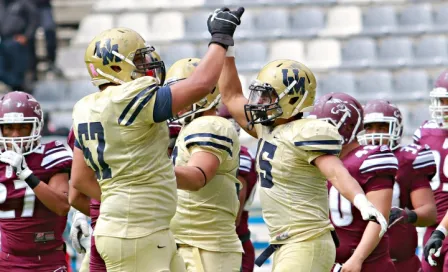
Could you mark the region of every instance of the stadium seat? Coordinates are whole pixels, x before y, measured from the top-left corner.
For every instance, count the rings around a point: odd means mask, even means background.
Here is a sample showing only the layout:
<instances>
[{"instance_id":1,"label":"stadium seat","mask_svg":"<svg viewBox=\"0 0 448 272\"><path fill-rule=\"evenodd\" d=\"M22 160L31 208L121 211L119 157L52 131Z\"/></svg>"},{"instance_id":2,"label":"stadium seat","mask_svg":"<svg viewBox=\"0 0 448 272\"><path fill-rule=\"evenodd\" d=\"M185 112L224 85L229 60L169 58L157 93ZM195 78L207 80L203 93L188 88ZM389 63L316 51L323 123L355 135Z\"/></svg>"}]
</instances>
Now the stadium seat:
<instances>
[{"instance_id":1,"label":"stadium seat","mask_svg":"<svg viewBox=\"0 0 448 272\"><path fill-rule=\"evenodd\" d=\"M381 99L390 99L393 92L392 81L393 83L392 76L388 71L373 71L365 73L358 76L357 81L357 96L360 101L367 101L374 98Z\"/></svg>"},{"instance_id":2,"label":"stadium seat","mask_svg":"<svg viewBox=\"0 0 448 272\"><path fill-rule=\"evenodd\" d=\"M257 71L263 67L266 63L268 50L266 44L262 42L248 42L241 44L235 52L236 56L235 55L238 68L238 70L245 71Z\"/></svg>"},{"instance_id":3,"label":"stadium seat","mask_svg":"<svg viewBox=\"0 0 448 272\"><path fill-rule=\"evenodd\" d=\"M165 64L165 65L168 70L170 66L175 62L181 59L186 58L203 57L197 55L196 49L194 45L189 43L175 43L175 44L163 47L161 47L160 51L160 55Z\"/></svg>"},{"instance_id":4,"label":"stadium seat","mask_svg":"<svg viewBox=\"0 0 448 272\"><path fill-rule=\"evenodd\" d=\"M166 41L170 40L179 39L184 37L184 23L183 14L180 12L162 12L156 13L152 16L151 15L152 20L151 31L151 41L158 40L162 40Z\"/></svg>"},{"instance_id":5,"label":"stadium seat","mask_svg":"<svg viewBox=\"0 0 448 272\"><path fill-rule=\"evenodd\" d=\"M433 31L441 32L446 31L448 31L448 15L447 17L448 11L448 4L442 4L444 5L439 5L435 11L434 20Z\"/></svg>"},{"instance_id":6,"label":"stadium seat","mask_svg":"<svg viewBox=\"0 0 448 272\"><path fill-rule=\"evenodd\" d=\"M69 78L88 78L90 77L85 65L84 58L87 47L71 46L69 47L63 47L58 49L56 62L57 66L63 68L64 75Z\"/></svg>"},{"instance_id":7,"label":"stadium seat","mask_svg":"<svg viewBox=\"0 0 448 272\"><path fill-rule=\"evenodd\" d=\"M67 129L67 133L72 126L73 121L72 116L72 112L70 111L65 111L61 112L52 112L50 115L50 120L55 129L59 129L63 128Z\"/></svg>"},{"instance_id":8,"label":"stadium seat","mask_svg":"<svg viewBox=\"0 0 448 272\"><path fill-rule=\"evenodd\" d=\"M209 17L210 12L204 11L203 12L199 11L200 12L195 12L190 14L186 17L185 26L185 31L186 33L185 38L188 39L198 39L209 38L210 36L209 31L208 31L206 22L208 17Z\"/></svg>"},{"instance_id":9,"label":"stadium seat","mask_svg":"<svg viewBox=\"0 0 448 272\"><path fill-rule=\"evenodd\" d=\"M362 28L361 15L361 11L359 7L353 6L338 6L334 8L331 8L328 12L327 27L320 32L320 36L345 36L359 33Z\"/></svg>"},{"instance_id":10,"label":"stadium seat","mask_svg":"<svg viewBox=\"0 0 448 272\"><path fill-rule=\"evenodd\" d=\"M256 37L281 37L287 35L289 30L290 19L288 11L285 9L271 9L269 12L269 17L267 18L265 13L260 13L256 15L255 20L255 33L254 33Z\"/></svg>"},{"instance_id":11,"label":"stadium seat","mask_svg":"<svg viewBox=\"0 0 448 272\"><path fill-rule=\"evenodd\" d=\"M342 51L342 67L347 68L365 68L370 66L375 63L377 53L376 44L374 40L369 38L360 38L356 39L353 39L349 41L343 46Z\"/></svg>"},{"instance_id":12,"label":"stadium seat","mask_svg":"<svg viewBox=\"0 0 448 272\"><path fill-rule=\"evenodd\" d=\"M40 103L44 111L50 111L58 109L65 109L64 105L63 105L66 100L67 96L67 83L64 81L47 80L49 81L39 81L37 82L33 91L33 95Z\"/></svg>"},{"instance_id":13,"label":"stadium seat","mask_svg":"<svg viewBox=\"0 0 448 272\"><path fill-rule=\"evenodd\" d=\"M98 87L94 86L91 82L90 80L74 80L69 82L68 89L68 99L71 101L76 103L78 101L85 96L99 91Z\"/></svg>"},{"instance_id":14,"label":"stadium seat","mask_svg":"<svg viewBox=\"0 0 448 272\"><path fill-rule=\"evenodd\" d=\"M116 26L119 27L124 27L132 29L139 33L144 39L148 39L150 38L149 33L150 33L149 24L150 26L148 15L145 13L125 13L118 16Z\"/></svg>"},{"instance_id":15,"label":"stadium seat","mask_svg":"<svg viewBox=\"0 0 448 272\"><path fill-rule=\"evenodd\" d=\"M181 7L199 7L204 5L205 0L191 0L187 1L183 0L169 0L169 6L172 7L176 8ZM159 2L163 2L168 0L163 0L165 1L157 1Z\"/></svg>"},{"instance_id":16,"label":"stadium seat","mask_svg":"<svg viewBox=\"0 0 448 272\"><path fill-rule=\"evenodd\" d=\"M319 96L321 96L331 92L343 92L352 95L354 95L356 91L356 83L355 78L353 74L349 72L333 72L319 78L319 80L317 83L317 89Z\"/></svg>"},{"instance_id":17,"label":"stadium seat","mask_svg":"<svg viewBox=\"0 0 448 272\"><path fill-rule=\"evenodd\" d=\"M408 65L412 62L413 52L412 43L410 39L405 37L399 38L386 38L380 43L378 57L378 61L376 64L377 67L386 68L395 68L404 66Z\"/></svg>"},{"instance_id":18,"label":"stadium seat","mask_svg":"<svg viewBox=\"0 0 448 272\"><path fill-rule=\"evenodd\" d=\"M103 31L114 27L112 15L106 14L92 14L83 18L81 22L77 33L72 43L77 44L87 44L97 35Z\"/></svg>"},{"instance_id":19,"label":"stadium seat","mask_svg":"<svg viewBox=\"0 0 448 272\"><path fill-rule=\"evenodd\" d=\"M307 63L311 69L327 69L340 66L341 61L341 57L340 46L339 41L331 39L321 39L319 40L313 40L308 43L307 48Z\"/></svg>"},{"instance_id":20,"label":"stadium seat","mask_svg":"<svg viewBox=\"0 0 448 272\"><path fill-rule=\"evenodd\" d=\"M431 6L428 4L419 4L413 5L407 7L401 11L398 16L398 22L399 26L396 31L403 34L414 33L424 33L428 31L432 28L432 19Z\"/></svg>"},{"instance_id":21,"label":"stadium seat","mask_svg":"<svg viewBox=\"0 0 448 272\"><path fill-rule=\"evenodd\" d=\"M269 60L270 61L278 59L291 59L304 62L305 56L304 49L304 45L302 42L295 40L278 40L280 41L273 42L270 49Z\"/></svg>"},{"instance_id":22,"label":"stadium seat","mask_svg":"<svg viewBox=\"0 0 448 272\"><path fill-rule=\"evenodd\" d=\"M255 17L254 13L249 12L245 12L243 16L243 23L239 26L238 27L234 35L235 38L238 39L244 38L246 39L254 36L255 34Z\"/></svg>"},{"instance_id":23,"label":"stadium seat","mask_svg":"<svg viewBox=\"0 0 448 272\"><path fill-rule=\"evenodd\" d=\"M316 36L325 26L325 16L322 10L323 9L310 7L311 8L302 8L292 12L291 16L292 22L289 34L291 36L297 37L310 36Z\"/></svg>"},{"instance_id":24,"label":"stadium seat","mask_svg":"<svg viewBox=\"0 0 448 272\"><path fill-rule=\"evenodd\" d=\"M406 70L399 73L395 76L394 83L395 96L397 96L397 100L410 100L427 99L428 95L428 90L430 89L428 76L426 72L422 70Z\"/></svg>"},{"instance_id":25,"label":"stadium seat","mask_svg":"<svg viewBox=\"0 0 448 272\"><path fill-rule=\"evenodd\" d=\"M387 34L393 31L395 31L397 23L395 8L390 6L375 6L370 8L369 8L364 12L363 17L363 33L369 35L382 35Z\"/></svg>"},{"instance_id":26,"label":"stadium seat","mask_svg":"<svg viewBox=\"0 0 448 272\"><path fill-rule=\"evenodd\" d=\"M422 39L417 43L415 52L415 56L414 65L419 66L440 66L448 64L448 45L447 38L443 36L427 36Z\"/></svg>"}]
</instances>

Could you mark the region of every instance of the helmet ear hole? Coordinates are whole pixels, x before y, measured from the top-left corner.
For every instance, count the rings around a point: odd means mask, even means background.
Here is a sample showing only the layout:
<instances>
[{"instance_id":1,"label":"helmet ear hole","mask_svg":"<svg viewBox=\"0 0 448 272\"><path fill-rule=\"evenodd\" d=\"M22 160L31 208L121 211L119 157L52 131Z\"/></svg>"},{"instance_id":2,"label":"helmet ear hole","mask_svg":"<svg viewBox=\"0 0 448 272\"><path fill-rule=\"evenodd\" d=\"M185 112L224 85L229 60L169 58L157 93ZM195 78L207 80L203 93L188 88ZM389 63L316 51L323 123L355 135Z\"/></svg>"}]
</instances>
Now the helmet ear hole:
<instances>
[{"instance_id":1,"label":"helmet ear hole","mask_svg":"<svg viewBox=\"0 0 448 272\"><path fill-rule=\"evenodd\" d=\"M115 72L117 73L121 72L122 68L121 70L121 67L114 65L110 67L112 68L111 69Z\"/></svg>"},{"instance_id":2,"label":"helmet ear hole","mask_svg":"<svg viewBox=\"0 0 448 272\"><path fill-rule=\"evenodd\" d=\"M290 105L293 105L298 101L299 97L294 97L290 99L289 102Z\"/></svg>"}]
</instances>

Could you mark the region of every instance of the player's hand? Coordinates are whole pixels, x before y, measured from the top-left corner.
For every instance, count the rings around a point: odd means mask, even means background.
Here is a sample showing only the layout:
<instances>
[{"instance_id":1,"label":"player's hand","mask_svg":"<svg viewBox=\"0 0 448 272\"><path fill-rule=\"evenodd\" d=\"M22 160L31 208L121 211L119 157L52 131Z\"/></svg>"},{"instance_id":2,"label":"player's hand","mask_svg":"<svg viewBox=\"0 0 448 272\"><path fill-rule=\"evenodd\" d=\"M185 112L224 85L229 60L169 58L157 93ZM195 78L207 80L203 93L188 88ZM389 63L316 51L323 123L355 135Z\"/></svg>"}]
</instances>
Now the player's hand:
<instances>
[{"instance_id":1,"label":"player's hand","mask_svg":"<svg viewBox=\"0 0 448 272\"><path fill-rule=\"evenodd\" d=\"M411 224L416 222L417 220L417 216L415 212L408 209L409 208L402 209L398 207L392 207L389 217L389 228L398 223L404 224L411 223Z\"/></svg>"},{"instance_id":2,"label":"player's hand","mask_svg":"<svg viewBox=\"0 0 448 272\"><path fill-rule=\"evenodd\" d=\"M381 225L381 230L378 237L382 237L387 230L388 224L382 213L377 210L371 202L367 200L366 196L363 194L359 194L355 196L354 200L354 204L358 209L361 213L363 220L367 220L376 222Z\"/></svg>"},{"instance_id":3,"label":"player's hand","mask_svg":"<svg viewBox=\"0 0 448 272\"><path fill-rule=\"evenodd\" d=\"M4 163L8 164L13 168L16 173L17 177L21 180L25 180L27 178L33 173L28 167L26 163L25 157L22 155L22 151L15 142L12 142L12 145L15 151L8 150L8 151L3 152L0 156L0 160Z\"/></svg>"},{"instance_id":4,"label":"player's hand","mask_svg":"<svg viewBox=\"0 0 448 272\"><path fill-rule=\"evenodd\" d=\"M362 261L352 257L353 258L349 258L349 260L342 265L342 269L339 271L344 272L360 272L362 267Z\"/></svg>"},{"instance_id":5,"label":"player's hand","mask_svg":"<svg viewBox=\"0 0 448 272\"><path fill-rule=\"evenodd\" d=\"M433 255L436 257L440 257L441 250L443 242L444 238L445 240L445 236L440 230L436 230L432 232L431 236L424 247L424 256L426 261L432 266L436 266L438 264L433 259Z\"/></svg>"},{"instance_id":6,"label":"player's hand","mask_svg":"<svg viewBox=\"0 0 448 272\"><path fill-rule=\"evenodd\" d=\"M72 219L72 223L70 231L70 236L72 243L73 248L80 254L82 253L86 253L86 249L82 246L81 242L82 236L87 237L89 237L90 234L89 229L89 225L87 220L87 216L82 213L78 211L75 211Z\"/></svg>"},{"instance_id":7,"label":"player's hand","mask_svg":"<svg viewBox=\"0 0 448 272\"><path fill-rule=\"evenodd\" d=\"M207 21L208 30L212 36L211 43L215 43L219 44L227 49L229 46L233 46L234 44L233 36L237 26L241 24L241 17L245 9L242 7L240 7L236 10L230 10L224 7L225 8L216 9L209 17Z\"/></svg>"}]
</instances>

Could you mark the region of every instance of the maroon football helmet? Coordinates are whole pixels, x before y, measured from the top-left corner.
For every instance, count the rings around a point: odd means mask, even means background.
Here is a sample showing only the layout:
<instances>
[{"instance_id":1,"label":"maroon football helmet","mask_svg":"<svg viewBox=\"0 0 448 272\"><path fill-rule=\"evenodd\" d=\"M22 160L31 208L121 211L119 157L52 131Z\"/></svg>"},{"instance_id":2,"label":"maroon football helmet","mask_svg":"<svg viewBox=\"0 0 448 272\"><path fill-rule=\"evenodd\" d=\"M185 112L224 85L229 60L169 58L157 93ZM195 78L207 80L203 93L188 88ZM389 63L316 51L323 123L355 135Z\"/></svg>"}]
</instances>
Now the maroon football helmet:
<instances>
[{"instance_id":1,"label":"maroon football helmet","mask_svg":"<svg viewBox=\"0 0 448 272\"><path fill-rule=\"evenodd\" d=\"M239 125L231 115L227 107L223 104L221 104L218 108L218 116L220 116L227 119L232 122L238 135L240 135L240 131L241 127Z\"/></svg>"},{"instance_id":2,"label":"maroon football helmet","mask_svg":"<svg viewBox=\"0 0 448 272\"><path fill-rule=\"evenodd\" d=\"M24 92L14 91L6 94L0 98L0 126L7 124L21 124L25 123L32 124L31 134L29 136L21 137L4 137L1 128L0 131L0 143L2 146L0 152L7 150L13 150L12 146L12 142L14 142L21 148L24 155L32 153L40 144L41 132L43 125L43 113L39 102L31 95Z\"/></svg>"},{"instance_id":3,"label":"maroon football helmet","mask_svg":"<svg viewBox=\"0 0 448 272\"><path fill-rule=\"evenodd\" d=\"M396 105L392 104L388 101L380 99L376 100L373 100L367 103L364 107L364 117L363 119L364 125L371 123L388 123L389 127L389 133L367 133L364 130L358 137L358 141L363 145L381 145L385 144L387 139L389 147L393 150L399 146L403 132L402 115L400 111Z\"/></svg>"},{"instance_id":4,"label":"maroon football helmet","mask_svg":"<svg viewBox=\"0 0 448 272\"><path fill-rule=\"evenodd\" d=\"M444 70L438 77L434 85L434 89L430 93L431 103L429 109L432 117L440 126L444 128L448 128L448 105L444 104L441 99L448 98L448 70Z\"/></svg>"},{"instance_id":5,"label":"maroon football helmet","mask_svg":"<svg viewBox=\"0 0 448 272\"><path fill-rule=\"evenodd\" d=\"M329 93L319 98L315 103L314 108L309 117L324 120L332 124L338 129L339 133L343 138L343 145L347 144L353 141L358 133L363 129L362 119L363 111L361 104L356 99L349 95L344 93Z\"/></svg>"},{"instance_id":6,"label":"maroon football helmet","mask_svg":"<svg viewBox=\"0 0 448 272\"><path fill-rule=\"evenodd\" d=\"M170 140L168 149L169 148L174 148L176 141L182 127L180 123L176 122L170 122L168 123L169 131L169 136Z\"/></svg>"}]
</instances>

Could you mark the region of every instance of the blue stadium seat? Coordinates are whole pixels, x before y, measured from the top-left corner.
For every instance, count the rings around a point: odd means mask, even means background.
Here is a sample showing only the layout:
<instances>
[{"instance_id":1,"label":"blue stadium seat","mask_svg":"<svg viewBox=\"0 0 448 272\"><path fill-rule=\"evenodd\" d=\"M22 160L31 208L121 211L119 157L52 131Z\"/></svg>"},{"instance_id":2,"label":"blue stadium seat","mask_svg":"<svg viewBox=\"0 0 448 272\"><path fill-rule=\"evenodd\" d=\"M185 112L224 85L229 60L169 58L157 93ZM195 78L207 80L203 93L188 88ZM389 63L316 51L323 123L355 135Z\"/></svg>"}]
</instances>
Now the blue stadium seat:
<instances>
[{"instance_id":1,"label":"blue stadium seat","mask_svg":"<svg viewBox=\"0 0 448 272\"><path fill-rule=\"evenodd\" d=\"M234 35L234 37L238 39L245 38L245 39L250 38L256 34L254 32L255 26L254 27L255 21L255 17L254 13L249 12L245 12L242 18L242 23L237 29Z\"/></svg>"},{"instance_id":2,"label":"blue stadium seat","mask_svg":"<svg viewBox=\"0 0 448 272\"><path fill-rule=\"evenodd\" d=\"M342 51L342 67L347 68L365 68L370 66L375 63L377 53L376 44L374 40L370 38L359 38L357 39L353 39L349 41L343 46Z\"/></svg>"},{"instance_id":3,"label":"blue stadium seat","mask_svg":"<svg viewBox=\"0 0 448 272\"><path fill-rule=\"evenodd\" d=\"M418 4L416 5L412 5L407 7L399 13L398 20L399 26L396 31L403 34L414 33L424 33L428 31L432 28L432 19L431 6L427 4Z\"/></svg>"},{"instance_id":4,"label":"blue stadium seat","mask_svg":"<svg viewBox=\"0 0 448 272\"><path fill-rule=\"evenodd\" d=\"M367 9L363 14L363 33L370 35L382 35L387 34L393 31L395 31L397 23L395 8L390 6L376 6Z\"/></svg>"},{"instance_id":5,"label":"blue stadium seat","mask_svg":"<svg viewBox=\"0 0 448 272\"><path fill-rule=\"evenodd\" d=\"M325 16L322 10L323 9L310 7L305 9L299 9L295 11L291 14L292 22L289 35L296 37L309 36L307 37L315 36L323 29L325 28Z\"/></svg>"},{"instance_id":6,"label":"blue stadium seat","mask_svg":"<svg viewBox=\"0 0 448 272\"><path fill-rule=\"evenodd\" d=\"M289 30L290 21L289 12L285 9L276 8L270 10L268 19L266 16L266 13L260 13L256 15L255 20L255 31L254 35L258 37L282 37L288 34Z\"/></svg>"},{"instance_id":7,"label":"blue stadium seat","mask_svg":"<svg viewBox=\"0 0 448 272\"><path fill-rule=\"evenodd\" d=\"M412 62L413 54L413 47L412 43L410 39L405 37L399 38L386 38L380 43L378 57L378 61L376 64L377 67L386 68L396 68L408 65Z\"/></svg>"},{"instance_id":8,"label":"blue stadium seat","mask_svg":"<svg viewBox=\"0 0 448 272\"><path fill-rule=\"evenodd\" d=\"M372 98L385 99L390 99L392 92L393 94L392 79L392 75L387 71L371 71L358 76L357 81L357 96L360 101L367 101Z\"/></svg>"},{"instance_id":9,"label":"blue stadium seat","mask_svg":"<svg viewBox=\"0 0 448 272\"><path fill-rule=\"evenodd\" d=\"M59 81L49 80L47 81L39 81L37 82L33 91L33 96L41 103L42 107L45 111L49 111L59 109L64 109L69 108L64 103L67 97L67 83L64 81Z\"/></svg>"},{"instance_id":10,"label":"blue stadium seat","mask_svg":"<svg viewBox=\"0 0 448 272\"><path fill-rule=\"evenodd\" d=\"M92 84L90 80L74 80L69 82L68 89L68 99L71 101L76 102L82 98L88 95L99 91L98 87L96 87Z\"/></svg>"},{"instance_id":11,"label":"blue stadium seat","mask_svg":"<svg viewBox=\"0 0 448 272\"><path fill-rule=\"evenodd\" d=\"M399 73L395 76L394 83L394 94L398 100L412 100L427 99L428 95L428 91L430 88L429 83L429 79L427 73L423 70L406 70Z\"/></svg>"},{"instance_id":12,"label":"blue stadium seat","mask_svg":"<svg viewBox=\"0 0 448 272\"><path fill-rule=\"evenodd\" d=\"M355 77L352 73L348 72L332 72L324 77L320 77L317 85L317 89L319 96L321 96L331 92L343 92L352 95L354 95L356 91L356 86Z\"/></svg>"},{"instance_id":13,"label":"blue stadium seat","mask_svg":"<svg viewBox=\"0 0 448 272\"><path fill-rule=\"evenodd\" d=\"M204 11L198 11L200 12L195 12L190 14L186 17L185 28L185 38L188 39L198 39L209 38L210 36L209 32L208 31L206 22L208 17L209 17L210 12Z\"/></svg>"},{"instance_id":14,"label":"blue stadium seat","mask_svg":"<svg viewBox=\"0 0 448 272\"><path fill-rule=\"evenodd\" d=\"M175 62L181 59L186 58L199 57L203 57L197 55L196 49L194 45L189 43L177 43L165 47L161 47L160 54L164 62L167 69Z\"/></svg>"},{"instance_id":15,"label":"blue stadium seat","mask_svg":"<svg viewBox=\"0 0 448 272\"><path fill-rule=\"evenodd\" d=\"M425 37L418 42L416 46L415 55L414 65L419 66L440 66L448 64L448 42L446 37L442 36L429 36Z\"/></svg>"},{"instance_id":16,"label":"blue stadium seat","mask_svg":"<svg viewBox=\"0 0 448 272\"><path fill-rule=\"evenodd\" d=\"M435 11L434 20L433 31L440 32L448 31L448 15L447 17L448 11L448 4L444 4L438 6Z\"/></svg>"},{"instance_id":17,"label":"blue stadium seat","mask_svg":"<svg viewBox=\"0 0 448 272\"><path fill-rule=\"evenodd\" d=\"M239 71L257 71L263 67L266 63L267 58L268 54L268 50L266 44L262 42L247 42L238 46L238 48L235 52L236 56L235 56Z\"/></svg>"}]
</instances>

